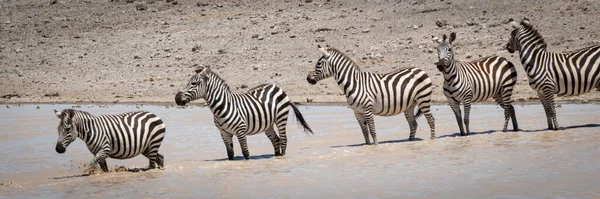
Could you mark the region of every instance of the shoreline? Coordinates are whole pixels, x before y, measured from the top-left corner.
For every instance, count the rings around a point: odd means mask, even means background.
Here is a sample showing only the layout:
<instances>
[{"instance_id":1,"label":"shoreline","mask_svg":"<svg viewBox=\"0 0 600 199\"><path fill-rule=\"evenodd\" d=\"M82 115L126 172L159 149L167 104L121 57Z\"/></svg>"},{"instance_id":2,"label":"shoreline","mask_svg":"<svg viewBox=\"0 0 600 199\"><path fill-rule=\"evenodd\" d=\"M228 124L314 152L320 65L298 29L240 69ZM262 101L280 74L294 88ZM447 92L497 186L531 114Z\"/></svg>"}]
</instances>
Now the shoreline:
<instances>
[{"instance_id":1,"label":"shoreline","mask_svg":"<svg viewBox=\"0 0 600 199\"><path fill-rule=\"evenodd\" d=\"M0 102L0 105L41 105L39 104L48 105L146 105L161 106L182 107L178 106L173 102L141 101L112 102L100 101L85 101L81 102L71 101L63 101L59 102L53 101L37 101L33 102ZM328 102L312 102L308 103L304 102L294 102L294 104L301 106L348 106L347 102L339 101L332 101ZM555 105L566 104L600 104L600 100L555 100ZM541 104L540 100L520 100L513 102L513 105L526 105ZM183 107L193 106L200 107L206 107L204 101L200 101L191 103ZM472 104L474 105L498 105L493 101L487 101L483 102L478 102ZM430 104L435 105L447 105L447 101L435 101Z\"/></svg>"}]
</instances>

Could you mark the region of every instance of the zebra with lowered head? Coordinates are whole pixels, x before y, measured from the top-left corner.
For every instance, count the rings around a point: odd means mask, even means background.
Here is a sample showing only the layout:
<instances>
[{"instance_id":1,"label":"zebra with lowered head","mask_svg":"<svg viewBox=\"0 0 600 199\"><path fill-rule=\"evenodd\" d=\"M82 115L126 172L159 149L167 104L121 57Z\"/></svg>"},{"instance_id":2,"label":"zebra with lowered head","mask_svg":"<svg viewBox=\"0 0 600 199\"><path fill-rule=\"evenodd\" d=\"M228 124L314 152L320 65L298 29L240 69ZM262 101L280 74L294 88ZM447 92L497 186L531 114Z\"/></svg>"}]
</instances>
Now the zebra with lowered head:
<instances>
[{"instance_id":1,"label":"zebra with lowered head","mask_svg":"<svg viewBox=\"0 0 600 199\"><path fill-rule=\"evenodd\" d=\"M516 82L517 76L516 69L513 64L503 57L496 56L492 56L469 62L461 62L454 59L453 44L457 34L453 32L448 39L444 34L442 41L439 41L437 66L444 76L444 82L443 91L456 117L461 136L469 135L469 118L471 103L484 101L492 97L504 110L505 119L503 131L507 132L507 127L510 119L512 118L513 130L519 130L514 108L512 105L511 95ZM464 106L464 125L466 128L466 134L463 126L460 105L461 101Z\"/></svg>"},{"instance_id":2,"label":"zebra with lowered head","mask_svg":"<svg viewBox=\"0 0 600 199\"><path fill-rule=\"evenodd\" d=\"M510 38L507 44L507 50L511 53L519 51L520 59L528 76L530 87L537 91L538 95L541 100L547 118L548 128L552 130L558 130L559 126L557 121L554 100L554 95L563 96L575 96L586 93L595 88L598 89L600 85L600 45L591 46L567 53L556 53L547 51L547 45L542 36L532 25L526 17L520 24L512 19L509 20L509 24L513 27Z\"/></svg>"},{"instance_id":3,"label":"zebra with lowered head","mask_svg":"<svg viewBox=\"0 0 600 199\"><path fill-rule=\"evenodd\" d=\"M214 124L219 129L221 136L226 148L229 160L233 160L234 156L233 143L232 137L237 136L239 142L245 159L249 159L249 153L247 143L246 136L253 135L264 132L270 140L274 148L275 156L282 156L286 154L287 144L286 128L288 117L289 107L293 108L296 118L307 132L313 133L296 106L291 102L285 92L277 86L270 84L262 84L251 89L246 93L236 93L232 92L226 82L209 68L202 66L195 70L196 73L191 77L184 89L178 92L175 97L175 101L177 105L185 105L190 102L201 98L205 100L214 116ZM279 135L274 131L276 127Z\"/></svg>"},{"instance_id":4,"label":"zebra with lowered head","mask_svg":"<svg viewBox=\"0 0 600 199\"><path fill-rule=\"evenodd\" d=\"M69 144L79 138L85 142L89 150L94 156L89 166L94 166L98 164L104 172L108 172L106 158L125 159L129 159L141 154L149 159L149 169L155 168L157 163L159 168L164 168L164 159L163 155L158 153L162 141L165 135L165 125L159 117L149 112L144 111L134 112L112 115L93 115L87 112L71 109L67 109L62 111L55 111L56 116L61 120L58 126L58 140L56 146L56 151L61 154L65 152Z\"/></svg>"},{"instance_id":5,"label":"zebra with lowered head","mask_svg":"<svg viewBox=\"0 0 600 199\"><path fill-rule=\"evenodd\" d=\"M365 139L365 144L370 144L369 133L372 138L374 144L378 144L374 122L374 115L385 116L392 116L404 112L410 128L410 133L409 140L414 140L417 127L416 118L423 113L427 119L431 132L431 138L435 139L435 133L434 118L430 112L431 97L432 91L432 82L426 73L417 68L407 68L384 74L380 74L361 71L359 68L350 58L340 51L334 48L323 48L319 46L322 55L316 63L314 71L309 72L307 78L308 83L314 84L323 79L333 76L345 95L350 106L353 110L354 114L358 121ZM418 107L417 114L414 114L415 107Z\"/></svg>"}]
</instances>

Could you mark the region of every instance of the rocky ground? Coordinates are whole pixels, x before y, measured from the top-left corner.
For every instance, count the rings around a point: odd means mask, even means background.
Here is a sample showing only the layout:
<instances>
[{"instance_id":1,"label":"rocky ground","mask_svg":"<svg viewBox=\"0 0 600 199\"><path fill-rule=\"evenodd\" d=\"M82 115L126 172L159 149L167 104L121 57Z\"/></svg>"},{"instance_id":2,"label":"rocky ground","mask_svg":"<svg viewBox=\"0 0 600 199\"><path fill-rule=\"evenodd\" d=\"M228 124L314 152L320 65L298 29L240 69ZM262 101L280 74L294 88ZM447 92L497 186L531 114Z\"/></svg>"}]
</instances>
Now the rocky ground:
<instances>
[{"instance_id":1,"label":"rocky ground","mask_svg":"<svg viewBox=\"0 0 600 199\"><path fill-rule=\"evenodd\" d=\"M507 23L509 18L521 19L526 16L544 35L551 51L560 52L600 43L600 28L599 23L600 1L590 0L517 0L495 1L465 0L338 1L328 0L226 1L193 0L97 0L0 0L0 103L26 103L151 102L172 103L175 93L183 87L196 65L209 65L227 81L234 91L241 92L260 83L273 83L281 86L296 102L306 102L308 98L316 102L345 102L334 80L323 81L313 87L304 80L320 55L316 45L329 45L345 52L366 71L385 72L399 68L415 66L425 70L432 77L435 87L434 101L445 102L441 87L443 78L433 63L437 61L436 46L431 38L454 32L458 33L455 45L456 59L465 61L491 55L507 56L518 68L519 76L514 99L521 101L538 101L535 92L529 88L525 74L518 59L504 49L511 30ZM580 96L560 99L582 101L600 99L600 91Z\"/></svg>"}]
</instances>

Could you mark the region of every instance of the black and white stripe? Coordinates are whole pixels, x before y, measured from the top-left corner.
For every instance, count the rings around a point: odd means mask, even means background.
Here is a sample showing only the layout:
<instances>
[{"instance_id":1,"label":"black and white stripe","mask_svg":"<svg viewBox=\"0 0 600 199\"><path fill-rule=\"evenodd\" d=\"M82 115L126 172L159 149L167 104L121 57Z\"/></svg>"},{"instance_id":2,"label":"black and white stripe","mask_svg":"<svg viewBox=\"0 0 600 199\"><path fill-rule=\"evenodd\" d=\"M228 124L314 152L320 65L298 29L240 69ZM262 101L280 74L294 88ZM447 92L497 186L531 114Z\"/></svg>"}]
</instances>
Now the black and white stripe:
<instances>
[{"instance_id":1,"label":"black and white stripe","mask_svg":"<svg viewBox=\"0 0 600 199\"><path fill-rule=\"evenodd\" d=\"M340 87L343 91L351 108L352 108L362 130L366 144L370 144L369 134L371 135L374 144L378 144L374 123L373 115L388 116L392 116L404 112L406 118L410 127L410 133L409 140L414 140L417 127L416 118L422 113L426 115L431 131L431 138L435 138L435 133L434 118L430 112L430 108L432 89L432 84L428 75L418 68L408 68L399 70L385 74L380 74L360 71L359 67L348 57L338 50L333 48L320 48L322 54L315 66L315 70L310 72L307 77L307 81L311 84L315 84L321 80L333 76ZM419 110L415 116L414 112L416 106Z\"/></svg>"},{"instance_id":2,"label":"black and white stripe","mask_svg":"<svg viewBox=\"0 0 600 199\"><path fill-rule=\"evenodd\" d=\"M165 135L165 125L161 119L152 113L144 111L126 113L114 115L101 115L95 116L87 112L71 109L67 109L62 111L55 111L56 116L61 120L58 126L58 139L55 150L59 153L64 153L68 145L78 138L84 141L90 151L94 156L89 166L93 166L99 163L103 171L107 172L108 168L105 159L108 157L118 159L129 159L141 154L149 159L149 169L155 168L155 163L160 168L164 167L164 156L158 153L161 143Z\"/></svg>"},{"instance_id":3,"label":"black and white stripe","mask_svg":"<svg viewBox=\"0 0 600 199\"><path fill-rule=\"evenodd\" d=\"M469 125L469 118L471 103L484 101L492 97L504 110L505 120L503 131L507 131L508 122L512 117L513 130L519 130L514 108L511 103L512 103L511 97L513 89L516 83L517 76L516 67L504 57L492 56L469 62L461 62L454 59L453 44L452 44L456 37L456 33L451 33L449 39L444 35L438 46L438 68L444 75L444 93L455 115L460 130L460 134L464 136L470 134ZM463 125L460 107L460 103L464 103L464 124L466 128L466 134Z\"/></svg>"},{"instance_id":4,"label":"black and white stripe","mask_svg":"<svg viewBox=\"0 0 600 199\"><path fill-rule=\"evenodd\" d=\"M600 45L592 46L567 53L555 53L547 51L547 45L539 32L532 26L526 17L520 24L510 18L510 23L513 28L510 39L507 45L507 50L511 53L519 51L521 61L529 78L529 84L538 94L544 107L547 119L549 129L558 130L559 126L557 122L554 101L554 95L565 96L575 96L586 93L600 86Z\"/></svg>"},{"instance_id":5,"label":"black and white stripe","mask_svg":"<svg viewBox=\"0 0 600 199\"><path fill-rule=\"evenodd\" d=\"M313 133L296 106L291 102L285 92L278 87L270 84L263 84L251 89L246 93L233 93L223 79L211 71L209 67L201 67L196 70L196 74L189 80L187 86L176 94L175 100L178 105L184 105L191 101L196 100L201 98L206 100L214 116L214 122L216 126L220 131L223 140L225 144L229 160L233 160L234 154L232 136L237 136L239 142L245 159L249 159L249 154L247 144L246 136L253 135L264 132L271 141L274 148L275 156L282 156L286 154L287 143L286 128L288 116L288 107L292 107L295 113L296 118L307 132ZM276 127L279 137L275 131Z\"/></svg>"}]
</instances>

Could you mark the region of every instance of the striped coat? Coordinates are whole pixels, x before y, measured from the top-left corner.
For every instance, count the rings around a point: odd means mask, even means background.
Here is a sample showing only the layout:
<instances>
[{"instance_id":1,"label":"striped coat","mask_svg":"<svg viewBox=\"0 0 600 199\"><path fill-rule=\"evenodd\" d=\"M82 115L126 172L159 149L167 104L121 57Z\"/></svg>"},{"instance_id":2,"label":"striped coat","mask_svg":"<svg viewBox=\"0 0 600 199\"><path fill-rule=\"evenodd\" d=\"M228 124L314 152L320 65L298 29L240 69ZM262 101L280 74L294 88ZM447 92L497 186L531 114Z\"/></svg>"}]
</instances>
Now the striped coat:
<instances>
[{"instance_id":1,"label":"striped coat","mask_svg":"<svg viewBox=\"0 0 600 199\"><path fill-rule=\"evenodd\" d=\"M359 67L348 57L337 49L331 48L323 48L319 47L322 55L317 62L314 71L309 72L307 79L308 83L314 84L323 79L333 76L344 93L351 108L352 108L361 128L366 144L370 144L370 140L369 135L371 135L374 145L378 143L376 136L373 115L387 116L391 116L404 113L410 127L410 133L409 140L414 140L417 127L416 117L423 113L426 117L430 126L431 132L431 138L435 138L435 131L434 118L430 112L430 108L432 89L432 84L428 74L417 68L407 68L384 74L380 74L360 71ZM415 106L419 109L416 115L414 112Z\"/></svg>"}]
</instances>

